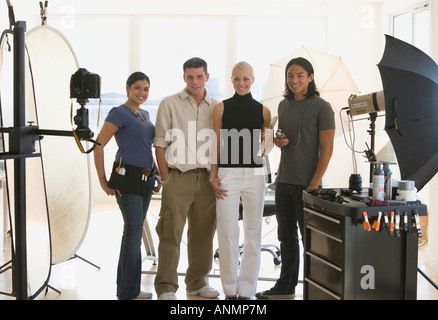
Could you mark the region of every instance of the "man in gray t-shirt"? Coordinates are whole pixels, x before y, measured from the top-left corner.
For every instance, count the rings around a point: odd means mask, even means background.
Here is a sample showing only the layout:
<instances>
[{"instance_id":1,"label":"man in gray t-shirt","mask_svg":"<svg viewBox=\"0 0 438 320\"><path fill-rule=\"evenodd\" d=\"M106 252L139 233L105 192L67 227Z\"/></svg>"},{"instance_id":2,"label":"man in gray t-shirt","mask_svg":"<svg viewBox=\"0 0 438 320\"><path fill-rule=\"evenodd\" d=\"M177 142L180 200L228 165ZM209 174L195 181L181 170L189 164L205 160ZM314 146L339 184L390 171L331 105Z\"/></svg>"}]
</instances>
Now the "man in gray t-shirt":
<instances>
[{"instance_id":1,"label":"man in gray t-shirt","mask_svg":"<svg viewBox=\"0 0 438 320\"><path fill-rule=\"evenodd\" d=\"M295 288L298 282L299 264L299 239L297 223L303 235L304 214L302 197L304 189L317 189L332 157L335 126L334 113L329 103L319 97L314 80L314 72L313 67L309 61L303 58L295 58L290 61L285 69L286 87L284 96L285 100L281 101L278 108L278 127L285 133L286 139L275 139L275 145L282 149L281 157L276 184L275 196L276 214L282 261L280 276L273 288L256 294L257 299L293 298L295 294Z\"/></svg>"},{"instance_id":2,"label":"man in gray t-shirt","mask_svg":"<svg viewBox=\"0 0 438 320\"><path fill-rule=\"evenodd\" d=\"M307 188L310 184L317 168L320 151L320 145L319 132L322 131L335 129L334 113L329 103L318 96L314 96L307 99L298 101L285 99L279 104L278 111L279 122L278 127L282 129L289 141L288 145L282 148L281 160L276 181L282 183L300 185ZM311 188L318 187L313 184ZM318 185L321 181L315 181Z\"/></svg>"}]
</instances>

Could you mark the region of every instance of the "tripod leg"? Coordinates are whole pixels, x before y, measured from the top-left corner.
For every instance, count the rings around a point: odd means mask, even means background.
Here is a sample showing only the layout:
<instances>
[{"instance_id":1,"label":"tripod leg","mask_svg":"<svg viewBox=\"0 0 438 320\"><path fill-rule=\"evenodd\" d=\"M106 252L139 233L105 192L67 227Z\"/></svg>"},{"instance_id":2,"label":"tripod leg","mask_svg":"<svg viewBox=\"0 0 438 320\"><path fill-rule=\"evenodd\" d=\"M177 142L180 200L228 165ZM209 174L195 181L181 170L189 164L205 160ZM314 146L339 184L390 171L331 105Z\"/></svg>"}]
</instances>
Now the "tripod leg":
<instances>
[{"instance_id":1,"label":"tripod leg","mask_svg":"<svg viewBox=\"0 0 438 320\"><path fill-rule=\"evenodd\" d=\"M417 268L418 272L433 286L438 290L438 285L431 280L433 279L431 279L419 268Z\"/></svg>"},{"instance_id":2,"label":"tripod leg","mask_svg":"<svg viewBox=\"0 0 438 320\"><path fill-rule=\"evenodd\" d=\"M76 254L72 257L74 258L78 258L89 264L93 266L99 270L101 269L100 267L87 260Z\"/></svg>"},{"instance_id":3,"label":"tripod leg","mask_svg":"<svg viewBox=\"0 0 438 320\"><path fill-rule=\"evenodd\" d=\"M46 295L49 288L54 291L58 293L58 294L62 294L60 293L62 292L57 289L48 284L47 283L46 293Z\"/></svg>"}]
</instances>

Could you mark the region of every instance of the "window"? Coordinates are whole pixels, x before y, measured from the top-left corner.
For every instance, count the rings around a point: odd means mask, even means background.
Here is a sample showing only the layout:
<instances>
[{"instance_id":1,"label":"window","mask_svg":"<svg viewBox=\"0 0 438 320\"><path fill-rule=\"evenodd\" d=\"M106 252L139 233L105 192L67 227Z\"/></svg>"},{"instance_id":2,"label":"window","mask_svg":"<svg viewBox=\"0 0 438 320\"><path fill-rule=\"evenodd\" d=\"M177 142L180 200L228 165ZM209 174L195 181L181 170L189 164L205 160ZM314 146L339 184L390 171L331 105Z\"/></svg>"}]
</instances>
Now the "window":
<instances>
[{"instance_id":1,"label":"window","mask_svg":"<svg viewBox=\"0 0 438 320\"><path fill-rule=\"evenodd\" d=\"M392 26L393 36L411 44L428 54L431 54L431 4L427 2L392 17Z\"/></svg>"},{"instance_id":2,"label":"window","mask_svg":"<svg viewBox=\"0 0 438 320\"><path fill-rule=\"evenodd\" d=\"M109 17L105 18L97 18L81 17L75 16L71 20L67 15L62 17L51 17L50 22L50 26L56 28L67 38L74 50L81 68L86 68L88 71L99 74L101 78L101 92L102 106L98 131L100 129L107 114L112 107L124 103L126 99L125 85L128 74L130 52L129 43L129 19ZM87 106L89 110L89 124L93 132L96 128L99 108L99 101L91 98Z\"/></svg>"},{"instance_id":3,"label":"window","mask_svg":"<svg viewBox=\"0 0 438 320\"><path fill-rule=\"evenodd\" d=\"M210 78L206 86L210 95L219 100L233 95L230 79L231 67L240 60L248 61L255 69L256 81L253 87L253 95L256 100L262 100L268 76L270 64L298 49L303 45L322 51L326 49L326 19L319 17L285 17L277 18L261 17L253 18L226 16L204 17L181 16L113 15L92 16L88 15L66 14L66 15L51 16L50 25L57 29L66 36L74 49L79 61L80 66L100 75L102 79L101 97L102 103L100 127L111 108L126 101L125 82L130 73L139 70L145 72L151 79L151 88L149 98L145 105L151 115L151 120L155 122L158 105L164 97L182 90L184 86L182 65L189 58L198 56L206 60L209 68ZM287 41L280 35L291 27L304 24L311 27L304 33L297 33ZM97 123L98 100L90 100L87 106L90 111L90 129Z\"/></svg>"},{"instance_id":4,"label":"window","mask_svg":"<svg viewBox=\"0 0 438 320\"><path fill-rule=\"evenodd\" d=\"M180 91L186 86L183 80L183 65L185 61L193 57L200 57L207 62L210 77L206 85L209 95L221 101L225 94L225 58L227 53L226 30L226 20L221 19L177 18L172 19L164 18L144 18L140 25L140 69L150 77L151 85L150 94L147 103L152 122L155 122L156 112L160 101L165 97Z\"/></svg>"},{"instance_id":5,"label":"window","mask_svg":"<svg viewBox=\"0 0 438 320\"><path fill-rule=\"evenodd\" d=\"M139 70L145 72L151 79L151 88L149 98L145 105L151 116L151 120L155 122L157 108L163 98L184 88L182 64L189 58L198 56L206 60L209 68L210 78L206 85L210 95L219 100L229 97L234 93L230 80L232 65L241 60L247 61L255 68L256 81L253 87L253 95L256 100L262 100L271 64L298 49L303 45L317 50L326 51L326 16L284 16L276 17L269 13L265 16L225 15L202 15L114 14L77 14L73 6L65 6L61 14L50 14L49 25L60 31L71 44L76 54L80 66L100 75L102 80L101 94L102 98L99 128L96 127L99 105L99 101L91 98L88 104L90 129L97 133L110 109L126 102L125 82L130 73ZM297 32L287 39L284 36L289 29L303 24L307 25L306 32ZM28 29L34 27L29 23Z\"/></svg>"},{"instance_id":6,"label":"window","mask_svg":"<svg viewBox=\"0 0 438 320\"><path fill-rule=\"evenodd\" d=\"M262 101L268 77L270 65L304 46L315 50L326 51L326 18L294 17L288 18L242 18L237 20L237 28L236 32L237 36L237 61L244 60L251 64L254 69L256 79L252 89L253 96L256 100ZM296 32L290 33L288 30L295 28L299 29L302 25L306 25L306 32Z\"/></svg>"}]
</instances>

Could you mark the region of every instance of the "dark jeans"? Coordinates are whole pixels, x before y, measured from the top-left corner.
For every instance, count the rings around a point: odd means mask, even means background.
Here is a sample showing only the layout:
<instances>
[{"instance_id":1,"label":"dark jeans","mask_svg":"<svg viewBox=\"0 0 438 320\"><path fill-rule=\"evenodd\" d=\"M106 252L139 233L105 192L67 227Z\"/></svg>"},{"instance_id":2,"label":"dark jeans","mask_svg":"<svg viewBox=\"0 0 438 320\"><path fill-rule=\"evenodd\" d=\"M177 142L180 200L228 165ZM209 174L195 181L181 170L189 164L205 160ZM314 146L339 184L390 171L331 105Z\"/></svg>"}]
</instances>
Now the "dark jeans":
<instances>
[{"instance_id":1,"label":"dark jeans","mask_svg":"<svg viewBox=\"0 0 438 320\"><path fill-rule=\"evenodd\" d=\"M300 259L299 246L298 225L302 236L304 221L303 201L302 199L304 186L294 185L290 184L276 183L275 199L276 211L276 216L278 224L278 238L280 242L281 258L282 263L280 276L275 285L275 288L285 293L294 293L298 280L299 267Z\"/></svg>"},{"instance_id":2,"label":"dark jeans","mask_svg":"<svg viewBox=\"0 0 438 320\"><path fill-rule=\"evenodd\" d=\"M150 190L149 196L145 197L132 194L122 194L122 198L116 195L117 202L122 213L124 224L117 274L117 295L120 300L125 300L134 299L140 294L141 278L141 267L142 263L141 252L141 244L144 220L151 200L153 187L155 182L155 178L148 178L148 186Z\"/></svg>"}]
</instances>

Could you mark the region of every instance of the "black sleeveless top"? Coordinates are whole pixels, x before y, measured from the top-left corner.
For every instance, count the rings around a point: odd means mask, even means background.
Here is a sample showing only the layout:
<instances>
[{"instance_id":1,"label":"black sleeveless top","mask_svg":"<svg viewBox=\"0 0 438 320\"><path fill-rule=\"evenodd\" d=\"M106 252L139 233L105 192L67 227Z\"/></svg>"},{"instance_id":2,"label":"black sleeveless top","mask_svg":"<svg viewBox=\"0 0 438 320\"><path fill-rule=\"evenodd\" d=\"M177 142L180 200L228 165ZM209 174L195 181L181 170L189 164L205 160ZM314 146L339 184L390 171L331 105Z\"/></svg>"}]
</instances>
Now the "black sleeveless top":
<instances>
[{"instance_id":1,"label":"black sleeveless top","mask_svg":"<svg viewBox=\"0 0 438 320\"><path fill-rule=\"evenodd\" d=\"M263 114L263 105L257 101L253 99L251 93L241 96L236 93L234 96L223 101L224 107L222 120L221 139L221 149L219 167L263 167L263 158L257 155L260 145L261 131L264 123Z\"/></svg>"}]
</instances>

